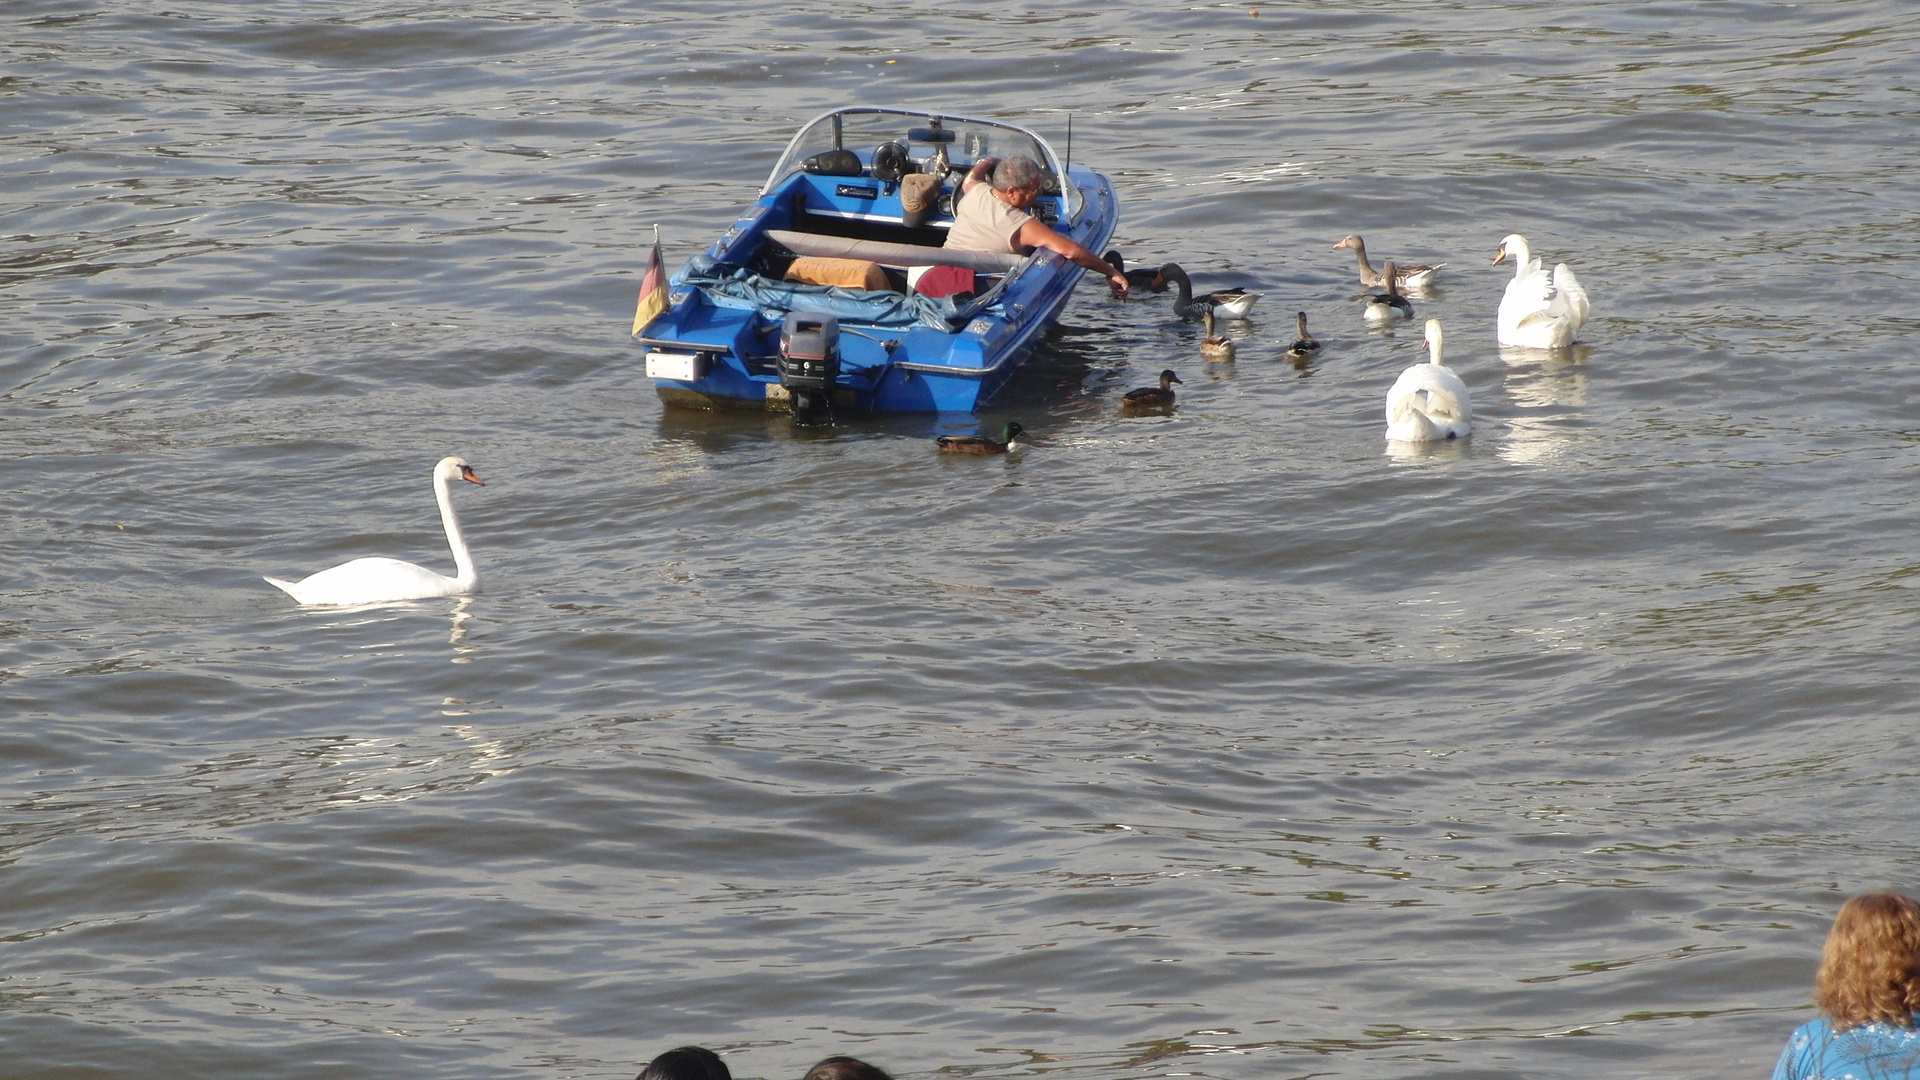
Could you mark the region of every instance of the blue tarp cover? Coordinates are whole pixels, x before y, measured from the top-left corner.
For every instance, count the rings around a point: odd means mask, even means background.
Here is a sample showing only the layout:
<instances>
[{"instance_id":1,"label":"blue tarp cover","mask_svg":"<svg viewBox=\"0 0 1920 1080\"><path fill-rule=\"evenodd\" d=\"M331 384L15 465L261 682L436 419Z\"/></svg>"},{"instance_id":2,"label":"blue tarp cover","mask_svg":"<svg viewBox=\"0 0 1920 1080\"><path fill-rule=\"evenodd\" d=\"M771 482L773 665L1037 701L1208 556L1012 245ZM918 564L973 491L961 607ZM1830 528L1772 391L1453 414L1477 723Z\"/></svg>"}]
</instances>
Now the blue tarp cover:
<instances>
[{"instance_id":1,"label":"blue tarp cover","mask_svg":"<svg viewBox=\"0 0 1920 1080\"><path fill-rule=\"evenodd\" d=\"M696 255L673 279L673 285L698 288L717 306L751 308L772 315L796 310L831 315L845 322L882 327L909 327L917 324L950 333L977 314L997 304L999 284L960 307L950 299L882 291L856 290L775 280L735 265Z\"/></svg>"}]
</instances>

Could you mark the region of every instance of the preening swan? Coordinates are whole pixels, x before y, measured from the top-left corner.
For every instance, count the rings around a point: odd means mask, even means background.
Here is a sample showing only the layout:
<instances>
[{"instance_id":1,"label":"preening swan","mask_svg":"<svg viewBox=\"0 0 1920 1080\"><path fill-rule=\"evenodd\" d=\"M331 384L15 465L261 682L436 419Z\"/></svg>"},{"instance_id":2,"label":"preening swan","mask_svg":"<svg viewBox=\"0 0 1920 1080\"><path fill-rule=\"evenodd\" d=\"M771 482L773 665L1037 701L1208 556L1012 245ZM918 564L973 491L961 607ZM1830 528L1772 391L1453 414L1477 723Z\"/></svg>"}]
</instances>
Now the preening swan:
<instances>
[{"instance_id":1,"label":"preening swan","mask_svg":"<svg viewBox=\"0 0 1920 1080\"><path fill-rule=\"evenodd\" d=\"M461 457L450 456L438 461L432 476L444 530L455 562L456 577L447 577L417 565L390 558L372 557L358 558L291 583L270 577L264 579L304 605L350 606L469 594L477 590L478 576L450 499L449 485L456 478L479 485L484 483Z\"/></svg>"},{"instance_id":2,"label":"preening swan","mask_svg":"<svg viewBox=\"0 0 1920 1080\"><path fill-rule=\"evenodd\" d=\"M1457 374L1443 364L1443 336L1440 322L1431 318L1426 322L1425 339L1429 352L1429 362L1410 366L1401 374L1387 396L1385 415L1388 422L1386 437L1389 441L1424 442L1463 438L1471 433L1472 411L1467 389Z\"/></svg>"},{"instance_id":3,"label":"preening swan","mask_svg":"<svg viewBox=\"0 0 1920 1080\"><path fill-rule=\"evenodd\" d=\"M1510 255L1516 262L1514 278L1508 283L1497 314L1497 341L1502 345L1544 349L1562 349L1575 342L1589 315L1590 306L1586 292L1566 263L1558 264L1550 275L1543 270L1539 259L1532 257L1527 240L1517 233L1504 237L1493 261L1496 265Z\"/></svg>"}]
</instances>

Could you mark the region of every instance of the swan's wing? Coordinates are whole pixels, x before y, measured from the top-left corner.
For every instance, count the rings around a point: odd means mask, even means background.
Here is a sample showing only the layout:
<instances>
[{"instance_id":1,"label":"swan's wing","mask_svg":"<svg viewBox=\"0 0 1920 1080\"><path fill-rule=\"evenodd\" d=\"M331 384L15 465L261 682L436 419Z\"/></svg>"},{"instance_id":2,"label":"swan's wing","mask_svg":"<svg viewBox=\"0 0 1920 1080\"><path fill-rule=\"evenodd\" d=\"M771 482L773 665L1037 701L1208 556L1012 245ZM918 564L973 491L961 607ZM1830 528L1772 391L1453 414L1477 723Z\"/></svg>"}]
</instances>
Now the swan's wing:
<instances>
[{"instance_id":1,"label":"swan's wing","mask_svg":"<svg viewBox=\"0 0 1920 1080\"><path fill-rule=\"evenodd\" d=\"M1404 417L1410 405L1416 407L1425 388L1419 373L1419 368L1433 366L1427 363L1410 367L1403 371L1388 392L1385 408L1385 416L1390 424Z\"/></svg>"},{"instance_id":2,"label":"swan's wing","mask_svg":"<svg viewBox=\"0 0 1920 1080\"><path fill-rule=\"evenodd\" d=\"M411 563L384 557L368 557L358 559L321 571L287 587L275 581L302 604L344 606L453 595L459 586L456 580Z\"/></svg>"},{"instance_id":3,"label":"swan's wing","mask_svg":"<svg viewBox=\"0 0 1920 1080\"><path fill-rule=\"evenodd\" d=\"M1564 299L1564 306L1576 330L1585 324L1589 317L1590 305L1586 291L1566 263L1556 265L1553 278L1553 286L1558 296Z\"/></svg>"},{"instance_id":4,"label":"swan's wing","mask_svg":"<svg viewBox=\"0 0 1920 1080\"><path fill-rule=\"evenodd\" d=\"M1472 413L1468 390L1456 372L1446 366L1427 363L1408 370L1407 374L1418 379L1424 394L1422 410L1427 416L1437 419L1471 421Z\"/></svg>"},{"instance_id":5,"label":"swan's wing","mask_svg":"<svg viewBox=\"0 0 1920 1080\"><path fill-rule=\"evenodd\" d=\"M1428 390L1425 413L1430 417L1443 420L1471 421L1471 406L1464 392L1457 394L1449 390L1436 387Z\"/></svg>"},{"instance_id":6,"label":"swan's wing","mask_svg":"<svg viewBox=\"0 0 1920 1080\"><path fill-rule=\"evenodd\" d=\"M1544 314L1550 305L1553 292L1551 279L1541 271L1537 259L1530 261L1528 273L1515 275L1506 286L1499 308L1500 321L1507 326L1520 326L1534 316Z\"/></svg>"}]
</instances>

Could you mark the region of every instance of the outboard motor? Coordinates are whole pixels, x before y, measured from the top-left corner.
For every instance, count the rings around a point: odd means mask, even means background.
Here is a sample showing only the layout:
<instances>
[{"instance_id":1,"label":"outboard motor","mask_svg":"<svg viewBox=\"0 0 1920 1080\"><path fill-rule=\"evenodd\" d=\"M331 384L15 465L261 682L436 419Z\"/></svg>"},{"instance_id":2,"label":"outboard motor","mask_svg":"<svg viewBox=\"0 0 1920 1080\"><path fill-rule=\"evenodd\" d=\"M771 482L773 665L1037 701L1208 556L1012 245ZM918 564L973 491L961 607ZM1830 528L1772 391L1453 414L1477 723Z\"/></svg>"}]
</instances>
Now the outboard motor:
<instances>
[{"instance_id":1,"label":"outboard motor","mask_svg":"<svg viewBox=\"0 0 1920 1080\"><path fill-rule=\"evenodd\" d=\"M802 312L789 312L786 317L780 340L780 353L777 366L781 384L791 396L796 417L806 419L830 411L832 394L839 372L838 338L839 332L836 317L830 315Z\"/></svg>"}]
</instances>

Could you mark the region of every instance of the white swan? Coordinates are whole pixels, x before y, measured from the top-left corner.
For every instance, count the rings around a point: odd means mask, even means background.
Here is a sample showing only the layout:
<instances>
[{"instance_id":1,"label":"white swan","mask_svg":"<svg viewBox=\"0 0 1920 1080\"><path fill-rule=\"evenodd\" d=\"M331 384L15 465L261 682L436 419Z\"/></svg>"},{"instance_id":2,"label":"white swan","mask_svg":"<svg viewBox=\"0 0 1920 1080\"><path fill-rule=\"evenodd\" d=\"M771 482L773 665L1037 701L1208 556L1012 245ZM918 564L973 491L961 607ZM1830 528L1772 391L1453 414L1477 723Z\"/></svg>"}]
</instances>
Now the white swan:
<instances>
[{"instance_id":1,"label":"white swan","mask_svg":"<svg viewBox=\"0 0 1920 1080\"><path fill-rule=\"evenodd\" d=\"M266 576L265 580L304 605L349 606L469 594L477 590L478 576L450 499L449 482L460 478L479 485L484 483L461 457L449 456L438 461L432 478L443 525L455 562L456 577L446 577L418 565L383 557L364 557L324 570L293 583Z\"/></svg>"},{"instance_id":2,"label":"white swan","mask_svg":"<svg viewBox=\"0 0 1920 1080\"><path fill-rule=\"evenodd\" d=\"M1587 294L1566 263L1558 264L1550 275L1543 271L1540 259L1532 257L1527 240L1517 233L1504 237L1493 261L1496 265L1510 255L1516 260L1515 276L1507 286L1497 314L1497 341L1502 345L1544 349L1560 349L1571 345L1588 319L1590 307Z\"/></svg>"},{"instance_id":3,"label":"white swan","mask_svg":"<svg viewBox=\"0 0 1920 1080\"><path fill-rule=\"evenodd\" d=\"M1425 442L1463 438L1471 434L1472 411L1467 389L1459 376L1442 362L1443 336L1439 320L1429 319L1425 327L1425 339L1429 352L1429 362L1410 366L1401 374L1387 396L1385 413L1388 424L1385 437L1390 441Z\"/></svg>"}]
</instances>

